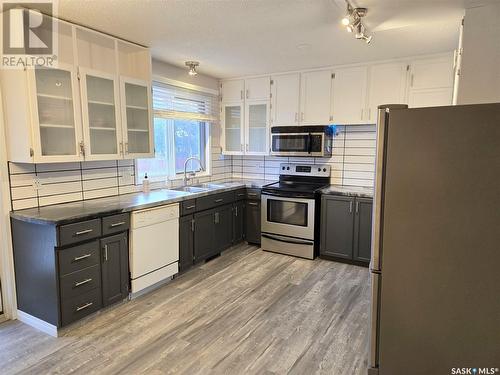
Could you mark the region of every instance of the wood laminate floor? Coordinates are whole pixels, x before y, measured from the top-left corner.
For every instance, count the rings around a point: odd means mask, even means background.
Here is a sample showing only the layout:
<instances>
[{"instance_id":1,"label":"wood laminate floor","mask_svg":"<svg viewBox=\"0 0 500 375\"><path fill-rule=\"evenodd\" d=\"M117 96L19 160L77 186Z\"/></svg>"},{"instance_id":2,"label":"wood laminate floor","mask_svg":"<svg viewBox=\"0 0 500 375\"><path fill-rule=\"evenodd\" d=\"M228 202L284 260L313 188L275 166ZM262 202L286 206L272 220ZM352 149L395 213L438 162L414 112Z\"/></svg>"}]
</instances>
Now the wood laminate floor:
<instances>
[{"instance_id":1,"label":"wood laminate floor","mask_svg":"<svg viewBox=\"0 0 500 375\"><path fill-rule=\"evenodd\" d=\"M368 348L369 274L366 268L321 260L310 261L262 251L253 246L241 245L227 251L220 257L183 274L168 284L149 294L104 310L72 326L64 332L64 337L53 338L17 321L6 322L0 325L0 374L26 373L31 374L142 374L322 374L349 375L366 374Z\"/></svg>"}]
</instances>

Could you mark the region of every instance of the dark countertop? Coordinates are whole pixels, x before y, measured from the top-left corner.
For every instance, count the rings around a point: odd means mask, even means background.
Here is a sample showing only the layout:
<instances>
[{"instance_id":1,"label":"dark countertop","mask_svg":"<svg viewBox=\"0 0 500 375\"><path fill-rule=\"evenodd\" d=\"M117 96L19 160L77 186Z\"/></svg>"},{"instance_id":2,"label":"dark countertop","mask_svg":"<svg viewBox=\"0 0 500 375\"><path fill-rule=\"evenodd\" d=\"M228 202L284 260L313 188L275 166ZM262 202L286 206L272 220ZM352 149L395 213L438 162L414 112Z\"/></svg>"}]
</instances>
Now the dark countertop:
<instances>
[{"instance_id":1,"label":"dark countertop","mask_svg":"<svg viewBox=\"0 0 500 375\"><path fill-rule=\"evenodd\" d=\"M211 194L235 190L246 187L251 188L260 188L265 185L276 181L258 180L248 180L242 179L238 180L230 179L231 180L215 181L211 184L220 184L225 186L223 188L211 189L207 191L192 193L166 189L161 189L153 190L148 193L134 193L117 196L94 199L41 207L13 211L9 214L14 219L41 224L59 225L113 214L127 212L175 203L190 199L198 198Z\"/></svg>"},{"instance_id":2,"label":"dark countertop","mask_svg":"<svg viewBox=\"0 0 500 375\"><path fill-rule=\"evenodd\" d=\"M358 197L369 198L373 198L374 192L374 188L365 187L349 186L331 185L328 187L326 187L320 190L321 194L328 195L354 196Z\"/></svg>"}]
</instances>

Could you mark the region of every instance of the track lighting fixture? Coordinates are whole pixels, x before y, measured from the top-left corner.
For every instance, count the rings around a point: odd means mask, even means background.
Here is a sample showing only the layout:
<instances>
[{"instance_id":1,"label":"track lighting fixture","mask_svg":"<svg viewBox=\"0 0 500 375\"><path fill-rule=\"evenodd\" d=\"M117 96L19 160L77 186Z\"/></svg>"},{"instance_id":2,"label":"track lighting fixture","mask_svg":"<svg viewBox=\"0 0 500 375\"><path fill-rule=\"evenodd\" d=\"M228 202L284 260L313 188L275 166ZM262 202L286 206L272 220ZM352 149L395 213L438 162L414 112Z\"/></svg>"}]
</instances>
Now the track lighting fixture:
<instances>
[{"instance_id":1,"label":"track lighting fixture","mask_svg":"<svg viewBox=\"0 0 500 375\"><path fill-rule=\"evenodd\" d=\"M186 60L185 65L189 67L188 75L195 76L199 73L196 71L196 67L199 66L199 62L195 61L187 61Z\"/></svg>"},{"instance_id":2,"label":"track lighting fixture","mask_svg":"<svg viewBox=\"0 0 500 375\"><path fill-rule=\"evenodd\" d=\"M341 21L344 26L346 26L347 31L351 33L356 32L355 37L359 40L364 40L368 44L372 41L372 36L366 35L366 31L365 27L362 23L362 19L367 13L367 8L353 8L347 0L346 0L347 6L347 12L345 16Z\"/></svg>"}]
</instances>

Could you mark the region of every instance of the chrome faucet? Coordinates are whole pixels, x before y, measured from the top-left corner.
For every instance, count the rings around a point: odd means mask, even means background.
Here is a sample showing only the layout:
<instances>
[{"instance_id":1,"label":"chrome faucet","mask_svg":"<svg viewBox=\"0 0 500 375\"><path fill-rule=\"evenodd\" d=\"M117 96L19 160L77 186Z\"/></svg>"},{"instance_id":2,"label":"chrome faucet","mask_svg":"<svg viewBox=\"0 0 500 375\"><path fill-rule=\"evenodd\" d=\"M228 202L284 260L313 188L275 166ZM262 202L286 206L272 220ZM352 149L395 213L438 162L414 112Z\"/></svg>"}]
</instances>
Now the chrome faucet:
<instances>
[{"instance_id":1,"label":"chrome faucet","mask_svg":"<svg viewBox=\"0 0 500 375\"><path fill-rule=\"evenodd\" d=\"M205 169L200 159L196 157L190 157L186 159L184 165L184 179L183 179L185 187L188 184L189 178L187 174L187 163L191 160L195 160L199 162L200 167L202 171L205 171ZM195 172L190 172L189 176L192 177L196 176L195 175Z\"/></svg>"}]
</instances>

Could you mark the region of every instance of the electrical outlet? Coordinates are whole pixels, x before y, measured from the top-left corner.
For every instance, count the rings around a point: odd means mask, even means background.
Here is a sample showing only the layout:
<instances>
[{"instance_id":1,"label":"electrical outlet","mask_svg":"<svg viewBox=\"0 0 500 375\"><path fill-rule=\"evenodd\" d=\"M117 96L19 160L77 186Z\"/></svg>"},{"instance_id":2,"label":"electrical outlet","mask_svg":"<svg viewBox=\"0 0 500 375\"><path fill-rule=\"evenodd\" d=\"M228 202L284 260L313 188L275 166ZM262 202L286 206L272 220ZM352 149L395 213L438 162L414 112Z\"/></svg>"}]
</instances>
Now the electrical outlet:
<instances>
[{"instance_id":1,"label":"electrical outlet","mask_svg":"<svg viewBox=\"0 0 500 375\"><path fill-rule=\"evenodd\" d=\"M42 184L39 178L34 178L32 181L32 185L35 190L40 190L42 186Z\"/></svg>"}]
</instances>

